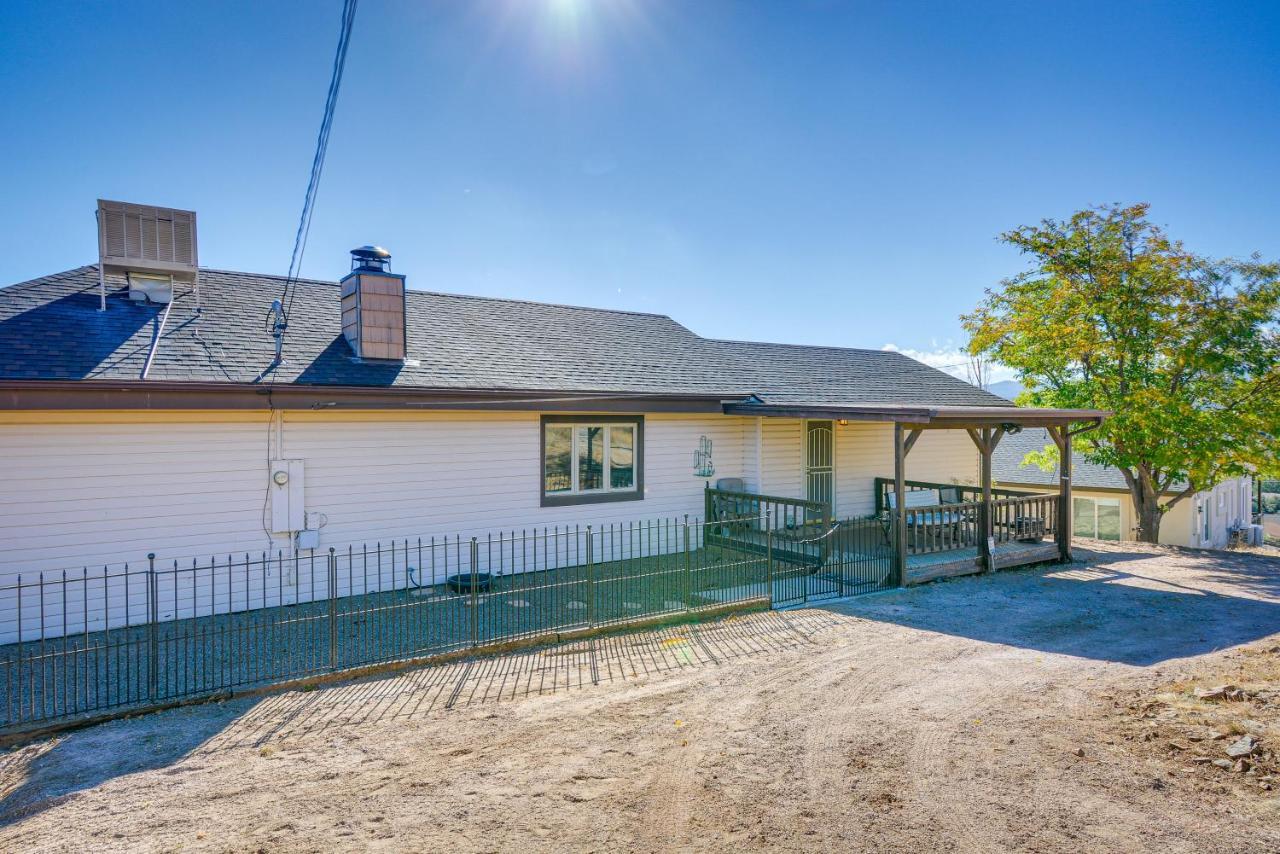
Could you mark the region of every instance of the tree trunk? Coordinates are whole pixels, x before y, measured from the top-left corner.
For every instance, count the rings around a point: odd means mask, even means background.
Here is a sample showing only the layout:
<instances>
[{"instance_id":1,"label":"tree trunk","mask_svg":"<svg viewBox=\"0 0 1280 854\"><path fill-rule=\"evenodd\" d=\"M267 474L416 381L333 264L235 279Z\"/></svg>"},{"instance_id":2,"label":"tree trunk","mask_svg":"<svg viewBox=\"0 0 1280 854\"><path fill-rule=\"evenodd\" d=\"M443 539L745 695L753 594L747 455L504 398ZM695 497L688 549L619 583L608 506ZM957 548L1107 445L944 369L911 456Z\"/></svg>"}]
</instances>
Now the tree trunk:
<instances>
[{"instance_id":1,"label":"tree trunk","mask_svg":"<svg viewBox=\"0 0 1280 854\"><path fill-rule=\"evenodd\" d=\"M1158 544L1162 513L1159 503L1159 494L1140 479L1135 479L1129 484L1138 527L1137 539L1142 542Z\"/></svg>"}]
</instances>

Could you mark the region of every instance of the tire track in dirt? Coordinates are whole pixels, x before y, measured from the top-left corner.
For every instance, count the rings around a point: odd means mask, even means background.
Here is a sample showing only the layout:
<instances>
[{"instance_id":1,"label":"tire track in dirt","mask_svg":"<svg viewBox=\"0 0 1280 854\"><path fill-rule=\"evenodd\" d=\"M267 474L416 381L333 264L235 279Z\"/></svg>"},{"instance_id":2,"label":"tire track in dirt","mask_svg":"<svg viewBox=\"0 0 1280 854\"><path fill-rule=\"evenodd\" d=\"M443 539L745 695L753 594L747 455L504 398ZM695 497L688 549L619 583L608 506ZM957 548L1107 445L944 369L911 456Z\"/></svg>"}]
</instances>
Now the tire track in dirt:
<instances>
[{"instance_id":1,"label":"tire track in dirt","mask_svg":"<svg viewBox=\"0 0 1280 854\"><path fill-rule=\"evenodd\" d=\"M824 663L825 675L817 681L812 696L814 712L798 723L804 727L801 761L811 802L821 803L834 792L844 794L851 784L845 757L845 747L850 732L867 732L870 716L867 710L883 692L885 680L899 669L899 663L882 655L875 655L875 650L861 647L845 651L840 658ZM826 817L844 832L852 831L850 814L842 809ZM865 666L843 669L849 657L861 658L865 653L873 660Z\"/></svg>"},{"instance_id":2,"label":"tire track in dirt","mask_svg":"<svg viewBox=\"0 0 1280 854\"><path fill-rule=\"evenodd\" d=\"M1002 660L1001 656L979 647L952 659L946 672L947 682L982 687L958 706L954 702L926 701L920 705L921 719L909 757L912 790L919 808L927 813L934 822L949 829L958 851L969 852L1004 850L992 840L993 827L982 819L988 800L982 796L977 804L960 793L973 794L974 788L963 784L953 772L951 759L956 753L951 747L967 726L978 726L986 712L1000 705L1011 692L1028 690L1034 681L1018 671L1019 663ZM941 697L949 686L920 686L917 681L916 690ZM928 720L925 714L945 710L943 720ZM951 666L957 661L963 661L964 673L957 673ZM978 659L971 656L975 651L983 654Z\"/></svg>"},{"instance_id":3,"label":"tire track in dirt","mask_svg":"<svg viewBox=\"0 0 1280 854\"><path fill-rule=\"evenodd\" d=\"M724 731L730 724L716 709L737 707L742 699L759 694L794 677L790 672L774 667L762 676L759 668L750 668L756 672L749 675L738 672L727 686L722 682L706 697L693 706L684 706L680 739L682 745L672 749L676 751L673 761L660 763L655 776L644 791L647 804L644 835L661 848L674 846L687 847L693 845L690 823L690 804L701 795L698 773L706 758L702 733L708 726ZM712 672L727 670L724 665L712 665L706 669ZM681 693L687 693L690 686L682 686ZM698 722L691 726L688 721Z\"/></svg>"}]
</instances>

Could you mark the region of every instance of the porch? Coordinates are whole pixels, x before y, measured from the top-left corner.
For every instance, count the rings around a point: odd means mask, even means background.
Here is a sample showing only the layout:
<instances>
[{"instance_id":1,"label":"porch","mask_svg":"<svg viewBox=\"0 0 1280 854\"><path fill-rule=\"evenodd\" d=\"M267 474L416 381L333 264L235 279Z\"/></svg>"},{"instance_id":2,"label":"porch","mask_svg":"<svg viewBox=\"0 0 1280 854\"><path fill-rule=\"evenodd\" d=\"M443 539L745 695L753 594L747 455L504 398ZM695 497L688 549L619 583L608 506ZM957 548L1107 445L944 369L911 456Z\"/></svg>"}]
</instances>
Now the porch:
<instances>
[{"instance_id":1,"label":"porch","mask_svg":"<svg viewBox=\"0 0 1280 854\"><path fill-rule=\"evenodd\" d=\"M778 584L790 575L809 573L817 578L806 583L831 593L845 585L875 589L894 585L895 541L893 479L876 478L876 513L871 517L835 519L828 503L707 487L705 497L706 541L707 546L769 557L777 568ZM906 480L904 587L940 578L978 573L986 568L980 538L983 503L973 499L974 486ZM992 522L991 569L1000 569L1060 559L1058 528L1060 495L1000 490L989 506ZM849 578L849 567L862 568L855 578Z\"/></svg>"},{"instance_id":2,"label":"porch","mask_svg":"<svg viewBox=\"0 0 1280 854\"><path fill-rule=\"evenodd\" d=\"M1015 407L904 407L888 406L784 407L759 404L733 406L734 414L756 415L762 424L772 418L804 419L804 498L707 484L704 509L708 545L769 555L772 562L814 575L845 574L840 568L852 562L888 568L877 586L905 586L935 579L1071 558L1071 437L1097 427L1109 413L1091 410L1022 409ZM1061 462L1058 490L1037 492L992 488L992 454L1003 437L1026 427L1045 427L1057 448ZM893 432L892 473L873 477L869 497L865 480L855 480L856 494L849 496L850 481L837 486L835 452L838 428L860 421L891 422ZM924 434L935 431L952 431L970 439L978 455L977 483L910 480L906 475L907 458ZM839 492L841 507L853 506L860 516L840 516L835 501ZM874 452L867 448L861 458L874 463Z\"/></svg>"}]
</instances>

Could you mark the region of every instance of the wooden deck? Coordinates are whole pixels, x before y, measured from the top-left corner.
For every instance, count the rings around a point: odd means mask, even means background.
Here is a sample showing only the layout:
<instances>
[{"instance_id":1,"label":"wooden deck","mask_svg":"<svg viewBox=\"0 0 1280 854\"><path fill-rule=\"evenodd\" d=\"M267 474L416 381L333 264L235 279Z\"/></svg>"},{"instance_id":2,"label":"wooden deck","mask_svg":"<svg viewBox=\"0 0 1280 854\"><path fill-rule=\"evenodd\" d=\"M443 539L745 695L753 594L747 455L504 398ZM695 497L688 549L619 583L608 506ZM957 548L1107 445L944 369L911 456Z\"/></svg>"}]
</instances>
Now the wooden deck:
<instances>
[{"instance_id":1,"label":"wooden deck","mask_svg":"<svg viewBox=\"0 0 1280 854\"><path fill-rule=\"evenodd\" d=\"M881 569L892 574L894 551L889 523L882 516L833 522L828 505L804 500L708 489L706 503L707 518L703 546L772 557L771 568L786 576L834 571L844 579L855 567L859 584L870 579L875 590L884 586ZM906 541L905 586L938 579L974 574L984 570L979 548L981 509L971 502L914 508L906 511L910 534ZM1057 496L1030 494L997 499L990 504L995 544L991 568L1000 569L1058 560L1060 552L1052 534L1056 529ZM921 519L950 518L951 513L957 521L944 526L911 525ZM1017 537L1049 535L1039 542L1020 542Z\"/></svg>"},{"instance_id":2,"label":"wooden deck","mask_svg":"<svg viewBox=\"0 0 1280 854\"><path fill-rule=\"evenodd\" d=\"M982 569L977 547L912 555L907 558L907 585L914 585L938 579L980 573ZM1058 560L1058 546L1051 538L1039 543L1025 543L1015 542L998 544L993 554L995 569L1005 569L1025 565Z\"/></svg>"}]
</instances>

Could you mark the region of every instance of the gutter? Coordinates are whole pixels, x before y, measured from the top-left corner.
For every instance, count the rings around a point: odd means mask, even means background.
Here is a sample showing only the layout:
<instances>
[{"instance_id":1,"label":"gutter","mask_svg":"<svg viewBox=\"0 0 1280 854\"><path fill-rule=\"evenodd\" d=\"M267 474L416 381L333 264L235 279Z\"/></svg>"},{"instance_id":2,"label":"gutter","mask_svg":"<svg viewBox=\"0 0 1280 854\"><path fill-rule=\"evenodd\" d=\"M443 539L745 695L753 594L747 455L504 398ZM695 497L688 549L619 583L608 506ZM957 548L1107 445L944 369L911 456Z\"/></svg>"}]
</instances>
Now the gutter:
<instances>
[{"instance_id":1,"label":"gutter","mask_svg":"<svg viewBox=\"0 0 1280 854\"><path fill-rule=\"evenodd\" d=\"M425 388L303 385L299 384L222 383L198 381L89 379L85 380L0 380L0 410L86 410L109 409L164 410L272 410L269 396L276 400L275 408L346 409L572 411L721 413L725 395L645 393L606 391Z\"/></svg>"},{"instance_id":2,"label":"gutter","mask_svg":"<svg viewBox=\"0 0 1280 854\"><path fill-rule=\"evenodd\" d=\"M1091 426L1073 431L1073 435L1094 428L1112 414L1108 411L1079 409L1041 409L1011 406L983 406L871 404L859 405L839 405L769 404L754 402L731 402L724 405L725 414L776 417L868 421L887 421L938 428L963 429L973 427L1000 426L1008 424L1024 427L1054 426L1088 421Z\"/></svg>"}]
</instances>

